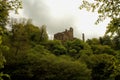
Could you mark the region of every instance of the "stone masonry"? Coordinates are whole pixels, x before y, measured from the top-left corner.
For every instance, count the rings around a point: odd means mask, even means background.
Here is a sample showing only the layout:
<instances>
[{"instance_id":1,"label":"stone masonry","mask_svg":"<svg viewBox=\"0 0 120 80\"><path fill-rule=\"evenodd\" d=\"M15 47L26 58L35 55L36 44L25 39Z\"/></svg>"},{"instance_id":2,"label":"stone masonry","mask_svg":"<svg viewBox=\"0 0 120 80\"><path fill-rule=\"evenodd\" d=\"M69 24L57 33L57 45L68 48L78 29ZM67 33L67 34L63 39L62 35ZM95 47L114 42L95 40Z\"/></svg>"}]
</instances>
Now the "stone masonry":
<instances>
[{"instance_id":1,"label":"stone masonry","mask_svg":"<svg viewBox=\"0 0 120 80\"><path fill-rule=\"evenodd\" d=\"M62 32L54 34L54 39L57 40L65 41L69 40L73 40L74 39L73 34L73 28L71 26L69 30L66 29L64 32Z\"/></svg>"}]
</instances>

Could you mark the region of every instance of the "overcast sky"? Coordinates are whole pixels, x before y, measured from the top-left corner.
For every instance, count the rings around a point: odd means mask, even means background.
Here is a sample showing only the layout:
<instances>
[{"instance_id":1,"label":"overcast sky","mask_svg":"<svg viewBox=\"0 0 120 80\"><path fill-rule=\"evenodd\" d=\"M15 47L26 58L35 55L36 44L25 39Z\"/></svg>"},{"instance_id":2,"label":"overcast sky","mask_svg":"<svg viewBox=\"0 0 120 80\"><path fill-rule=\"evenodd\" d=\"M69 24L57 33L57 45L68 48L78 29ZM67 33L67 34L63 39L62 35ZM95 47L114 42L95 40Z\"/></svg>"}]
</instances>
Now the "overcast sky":
<instances>
[{"instance_id":1,"label":"overcast sky","mask_svg":"<svg viewBox=\"0 0 120 80\"><path fill-rule=\"evenodd\" d=\"M81 10L80 11L79 7L82 2L82 0L22 0L23 2L23 10L21 10L19 15L24 17L31 18L33 21L33 23L39 26L44 25L44 23L47 27L47 30L50 36L58 32L61 32L65 30L65 29L69 29L69 27L73 27L74 31L74 36L78 38L81 38L82 33L85 33L86 38L96 37L103 36L105 32L107 24L109 21L110 20L106 20L98 25L96 25L94 24L97 19L98 16L97 13L87 12L85 9ZM93 0L89 0L91 1Z\"/></svg>"}]
</instances>

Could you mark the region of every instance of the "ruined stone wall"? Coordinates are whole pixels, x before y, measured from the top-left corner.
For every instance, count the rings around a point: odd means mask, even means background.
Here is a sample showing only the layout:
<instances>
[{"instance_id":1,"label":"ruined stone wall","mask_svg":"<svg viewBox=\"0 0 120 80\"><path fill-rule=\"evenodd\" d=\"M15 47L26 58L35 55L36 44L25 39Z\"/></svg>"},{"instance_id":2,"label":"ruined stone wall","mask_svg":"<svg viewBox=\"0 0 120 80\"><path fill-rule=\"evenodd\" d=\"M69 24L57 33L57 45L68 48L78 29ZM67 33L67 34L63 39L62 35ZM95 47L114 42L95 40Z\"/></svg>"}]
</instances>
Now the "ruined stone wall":
<instances>
[{"instance_id":1,"label":"ruined stone wall","mask_svg":"<svg viewBox=\"0 0 120 80\"><path fill-rule=\"evenodd\" d=\"M54 39L63 41L72 40L73 40L74 36L73 38L73 28L70 28L68 31L67 29L63 32L61 32L54 35Z\"/></svg>"}]
</instances>

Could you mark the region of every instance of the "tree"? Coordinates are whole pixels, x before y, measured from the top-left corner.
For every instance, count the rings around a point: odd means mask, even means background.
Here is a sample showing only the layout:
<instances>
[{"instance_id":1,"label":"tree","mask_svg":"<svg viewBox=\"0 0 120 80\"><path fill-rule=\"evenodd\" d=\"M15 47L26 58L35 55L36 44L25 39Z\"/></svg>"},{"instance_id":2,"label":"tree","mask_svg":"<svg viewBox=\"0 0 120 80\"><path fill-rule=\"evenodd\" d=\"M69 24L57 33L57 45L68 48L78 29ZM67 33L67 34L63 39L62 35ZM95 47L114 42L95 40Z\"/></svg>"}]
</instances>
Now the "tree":
<instances>
[{"instance_id":1,"label":"tree","mask_svg":"<svg viewBox=\"0 0 120 80\"><path fill-rule=\"evenodd\" d=\"M11 75L11 79L14 80L90 80L90 73L91 73L90 69L87 68L86 64L79 61L76 61L71 58L68 56L55 56L55 55L50 53L49 51L44 48L44 46L38 45L35 46L35 47L28 50L27 54L19 54L15 56L9 55L10 58L5 66L4 71L9 74Z\"/></svg>"},{"instance_id":2,"label":"tree","mask_svg":"<svg viewBox=\"0 0 120 80\"><path fill-rule=\"evenodd\" d=\"M5 58L3 56L1 50L0 51L0 69L4 67ZM0 80L2 80L3 73L1 71L0 74ZM2 40L2 36L0 36L0 48L1 46Z\"/></svg>"},{"instance_id":3,"label":"tree","mask_svg":"<svg viewBox=\"0 0 120 80\"><path fill-rule=\"evenodd\" d=\"M111 36L115 34L120 35L120 16L119 18L115 18L111 20L107 27L106 34L110 33ZM120 14L120 9L119 12Z\"/></svg>"},{"instance_id":4,"label":"tree","mask_svg":"<svg viewBox=\"0 0 120 80\"><path fill-rule=\"evenodd\" d=\"M99 15L99 17L97 21L95 22L98 23L101 21L102 21L108 17L112 19L120 18L120 6L119 8L120 4L119 6L120 2L119 0L95 0L93 1L95 2L91 3L85 0L83 0L83 3L80 7L80 9L85 8L89 11L95 12L96 9Z\"/></svg>"},{"instance_id":5,"label":"tree","mask_svg":"<svg viewBox=\"0 0 120 80\"><path fill-rule=\"evenodd\" d=\"M107 45L112 47L112 40L110 36L109 35L105 35L105 36L99 38L100 44L103 45Z\"/></svg>"},{"instance_id":6,"label":"tree","mask_svg":"<svg viewBox=\"0 0 120 80\"><path fill-rule=\"evenodd\" d=\"M97 24L101 21L105 20L106 18L110 18L111 20L108 25L107 27L106 34L110 33L111 35L111 36L118 31L118 30L120 26L120 9L119 5L120 7L119 3L120 5L120 0L95 0L93 1L95 2L91 3L86 0L83 0L83 3L80 7L80 9L85 8L89 11L95 12L98 11L96 12L100 15L99 16L95 23Z\"/></svg>"},{"instance_id":7,"label":"tree","mask_svg":"<svg viewBox=\"0 0 120 80\"><path fill-rule=\"evenodd\" d=\"M70 55L71 57L74 57L74 58L79 58L81 54L83 54L84 53L84 54L92 54L91 47L88 44L83 42L82 40L76 39L72 41L69 41L64 43L65 46L67 50L67 54ZM88 51L89 53L87 53ZM85 53L84 52L85 52Z\"/></svg>"},{"instance_id":8,"label":"tree","mask_svg":"<svg viewBox=\"0 0 120 80\"><path fill-rule=\"evenodd\" d=\"M70 58L66 56L62 57L64 56L59 56L59 57L49 54L48 55L44 55L40 58L36 56L37 57L33 59L38 59L40 61L37 63L34 62L33 69L34 67L33 72L34 74L33 79L40 80L47 80L45 79L50 80L71 80L69 79L74 80L90 80L90 71L91 70L87 69L86 64L83 63L78 61L72 61L71 58ZM36 61L38 60L34 60Z\"/></svg>"},{"instance_id":9,"label":"tree","mask_svg":"<svg viewBox=\"0 0 120 80\"><path fill-rule=\"evenodd\" d=\"M4 58L2 51L3 53L3 49L7 49L7 47L3 45L2 44L2 34L0 36L0 69L3 68L4 68L4 63L6 62L5 57ZM3 80L3 77L8 77L9 79L9 75L5 74L3 74L0 70L0 80ZM2 32L3 34L2 28L0 28L1 34Z\"/></svg>"},{"instance_id":10,"label":"tree","mask_svg":"<svg viewBox=\"0 0 120 80\"><path fill-rule=\"evenodd\" d=\"M93 39L89 39L85 42L88 43L90 45L96 45L100 44L100 43L99 39L95 38L91 38Z\"/></svg>"},{"instance_id":11,"label":"tree","mask_svg":"<svg viewBox=\"0 0 120 80\"><path fill-rule=\"evenodd\" d=\"M91 74L92 80L114 80L116 73L115 75L116 70L115 72L117 65L116 66L117 60L116 59L113 55L103 54L94 54L96 55L92 55L88 57L86 56L87 57L83 56L84 57L80 59L85 62L87 63L85 64L87 64L89 69L92 69L91 73L92 72Z\"/></svg>"},{"instance_id":12,"label":"tree","mask_svg":"<svg viewBox=\"0 0 120 80\"><path fill-rule=\"evenodd\" d=\"M46 26L45 25L41 25L43 26L40 28L40 41L44 41L48 40L48 35L46 30Z\"/></svg>"},{"instance_id":13,"label":"tree","mask_svg":"<svg viewBox=\"0 0 120 80\"><path fill-rule=\"evenodd\" d=\"M25 52L25 49L26 51L29 47L29 42L28 33L26 28L27 28L24 23L16 23L12 25L12 32L11 41L13 41L13 43L11 43L12 47L15 47L11 49L16 49L14 53L16 54Z\"/></svg>"},{"instance_id":14,"label":"tree","mask_svg":"<svg viewBox=\"0 0 120 80\"><path fill-rule=\"evenodd\" d=\"M117 55L115 56L117 60L117 66L115 70L115 74L114 72L115 76L115 80L119 80L120 78L120 51L117 51Z\"/></svg>"},{"instance_id":15,"label":"tree","mask_svg":"<svg viewBox=\"0 0 120 80\"><path fill-rule=\"evenodd\" d=\"M112 41L113 43L113 48L116 50L120 50L120 36L116 35L117 36L114 36Z\"/></svg>"},{"instance_id":16,"label":"tree","mask_svg":"<svg viewBox=\"0 0 120 80\"><path fill-rule=\"evenodd\" d=\"M39 43L40 41L40 28L39 27L34 25L31 20L27 20L27 22L25 26L26 28L27 34L28 32L28 37L30 41L31 42L35 43Z\"/></svg>"},{"instance_id":17,"label":"tree","mask_svg":"<svg viewBox=\"0 0 120 80\"><path fill-rule=\"evenodd\" d=\"M17 0L0 0L0 68L4 68L3 67L5 60L2 54L2 50L1 49L5 47L2 45L1 46L2 41L2 37L4 30L2 30L6 27L5 26L9 20L8 15L9 17L9 11L13 11L17 12L18 9L21 8L21 1ZM0 72L0 80L2 80L2 76L3 76L5 75ZM6 74L5 76L7 76Z\"/></svg>"},{"instance_id":18,"label":"tree","mask_svg":"<svg viewBox=\"0 0 120 80\"><path fill-rule=\"evenodd\" d=\"M44 46L45 46L45 48L49 50L50 51L52 51L50 52L56 55L63 55L67 53L67 52L66 48L62 45L61 41L57 40L49 40L41 44Z\"/></svg>"},{"instance_id":19,"label":"tree","mask_svg":"<svg viewBox=\"0 0 120 80\"><path fill-rule=\"evenodd\" d=\"M16 11L20 8L22 8L21 1L22 0L0 0L0 27L5 28L5 26L8 22L9 20L8 15L9 17L9 11L13 11L18 12Z\"/></svg>"},{"instance_id":20,"label":"tree","mask_svg":"<svg viewBox=\"0 0 120 80\"><path fill-rule=\"evenodd\" d=\"M110 46L104 45L92 45L91 47L93 51L94 54L103 54L116 55L115 49L114 51Z\"/></svg>"},{"instance_id":21,"label":"tree","mask_svg":"<svg viewBox=\"0 0 120 80\"><path fill-rule=\"evenodd\" d=\"M39 27L34 25L29 18L28 20L23 18L22 18L20 19L12 19L10 24L11 24L12 29L10 33L8 33L12 35L10 35L11 37L11 41L13 41L13 43L9 43L13 46L11 46L11 50L12 48L14 52L12 52L16 54L20 53L24 53L23 52L25 53L26 50L30 47L36 46L35 45L43 42L48 40L48 36L47 33L45 25L44 27L43 25L40 29Z\"/></svg>"}]
</instances>

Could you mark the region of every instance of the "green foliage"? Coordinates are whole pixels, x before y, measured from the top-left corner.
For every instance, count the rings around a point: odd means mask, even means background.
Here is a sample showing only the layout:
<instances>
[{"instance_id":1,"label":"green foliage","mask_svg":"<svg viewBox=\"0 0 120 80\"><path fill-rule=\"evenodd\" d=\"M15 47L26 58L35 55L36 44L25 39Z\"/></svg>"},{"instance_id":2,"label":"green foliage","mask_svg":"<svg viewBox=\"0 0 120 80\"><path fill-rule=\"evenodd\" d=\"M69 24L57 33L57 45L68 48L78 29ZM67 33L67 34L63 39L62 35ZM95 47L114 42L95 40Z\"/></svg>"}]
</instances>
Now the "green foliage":
<instances>
[{"instance_id":1,"label":"green foliage","mask_svg":"<svg viewBox=\"0 0 120 80\"><path fill-rule=\"evenodd\" d=\"M108 25L107 27L106 34L110 33L111 36L115 34L120 35L120 17L118 18L112 19ZM119 11L119 13L120 13L120 12Z\"/></svg>"},{"instance_id":2,"label":"green foliage","mask_svg":"<svg viewBox=\"0 0 120 80\"><path fill-rule=\"evenodd\" d=\"M93 45L91 46L94 54L106 54L115 55L116 53L112 48L106 45Z\"/></svg>"},{"instance_id":3,"label":"green foliage","mask_svg":"<svg viewBox=\"0 0 120 80\"><path fill-rule=\"evenodd\" d=\"M9 20L8 18L9 14L9 11L13 11L18 12L16 11L20 8L22 8L21 1L19 0L0 0L0 25L1 27L5 27L5 26Z\"/></svg>"},{"instance_id":4,"label":"green foliage","mask_svg":"<svg viewBox=\"0 0 120 80\"><path fill-rule=\"evenodd\" d=\"M80 7L85 7L89 10L93 11L98 10L99 16L97 23L100 21L104 20L105 18L109 17L113 20L108 25L106 34L111 32L111 34L117 33L116 37L111 38L110 36L104 36L99 39L95 38L91 39L89 39L85 42L82 41L78 39L72 40L74 41L69 41L62 43L60 42L62 41L52 40L48 40L48 36L45 24L40 27L34 25L31 21L31 20L22 19L16 20L11 21L10 25L12 26L12 30L10 31L6 29L2 30L2 28L0 28L1 34L5 33L4 35L0 36L0 71L4 71L0 73L0 80L4 79L7 80L11 78L11 80L119 80L120 74L120 56L119 51L114 51L112 48L119 50L119 39L120 35L119 30L119 11L120 11L118 6L119 2L118 0L111 1L109 0L96 0L95 3L88 3L88 2L84 0L83 5ZM9 11L17 11L21 6L21 1L19 0L1 0L0 3L0 12L1 10L0 17L0 27L5 27L5 26L8 20L9 21L8 17ZM5 50L9 47L9 51ZM7 45L8 47L4 46L2 45ZM3 74L3 73L7 73L7 74ZM10 77L7 75L8 73Z\"/></svg>"},{"instance_id":5,"label":"green foliage","mask_svg":"<svg viewBox=\"0 0 120 80\"><path fill-rule=\"evenodd\" d=\"M88 51L90 55L91 53L92 55L91 47L89 45L78 39L71 41L69 41L64 44L67 50L68 55L70 55L70 56L75 58L79 58L82 53L83 55L83 50L84 51ZM86 53L84 53L84 54L88 54Z\"/></svg>"},{"instance_id":6,"label":"green foliage","mask_svg":"<svg viewBox=\"0 0 120 80\"><path fill-rule=\"evenodd\" d=\"M8 22L9 20L8 15L9 17L9 11L17 11L20 7L21 9L21 1L17 0L0 0L0 69L4 67L4 64L6 60L5 59L3 56L3 48L4 50L8 48L8 47L2 45L2 40L4 33L3 35L4 31L3 28L5 28L5 26ZM4 79L1 77L10 77L6 74L2 74L4 73L0 72L0 80Z\"/></svg>"},{"instance_id":7,"label":"green foliage","mask_svg":"<svg viewBox=\"0 0 120 80\"><path fill-rule=\"evenodd\" d=\"M110 18L111 20L108 25L107 27L106 34L110 33L111 36L113 36L116 32L117 34L120 26L120 6L119 8L120 1L118 0L93 0L95 1L91 3L86 0L83 0L83 3L80 7L80 9L86 8L88 11L96 12L96 10L99 15L98 19L96 20L95 24L97 24L101 21L105 20L106 18Z\"/></svg>"},{"instance_id":8,"label":"green foliage","mask_svg":"<svg viewBox=\"0 0 120 80\"><path fill-rule=\"evenodd\" d=\"M99 39L95 38L91 38L93 39L89 39L85 42L88 43L90 45L96 45L100 44L100 43Z\"/></svg>"},{"instance_id":9,"label":"green foliage","mask_svg":"<svg viewBox=\"0 0 120 80\"><path fill-rule=\"evenodd\" d=\"M97 21L96 22L97 25L100 21L102 21L108 17L112 19L115 19L120 17L120 6L119 8L120 4L119 6L120 2L119 0L93 0L95 1L91 3L85 0L83 0L83 3L80 7L80 9L85 8L89 11L95 12L97 9L97 11L99 15L99 17Z\"/></svg>"},{"instance_id":10,"label":"green foliage","mask_svg":"<svg viewBox=\"0 0 120 80\"><path fill-rule=\"evenodd\" d=\"M90 48L90 51L89 49L87 50L80 50L79 54L80 52L79 56L85 55L89 56L93 54L93 52Z\"/></svg>"},{"instance_id":11,"label":"green foliage","mask_svg":"<svg viewBox=\"0 0 120 80\"><path fill-rule=\"evenodd\" d=\"M85 42L88 43L90 45L92 50L94 54L105 54L116 55L116 53L114 49L113 50L114 42L113 44L114 40L112 40L110 36L106 35L102 37L98 38L100 39L95 38L89 39Z\"/></svg>"},{"instance_id":12,"label":"green foliage","mask_svg":"<svg viewBox=\"0 0 120 80\"><path fill-rule=\"evenodd\" d=\"M35 73L34 79L41 80L47 80L45 79L50 80L54 80L52 79L59 80L70 80L68 79L75 80L73 79L78 80L90 80L90 70L86 69L86 65L82 63L80 63L76 61L72 61L69 59L64 58L66 59L64 59L60 57L56 57L52 55L49 55L44 58L41 58L41 60L43 64L40 66L37 67L37 69L34 69L34 73ZM38 64L40 65L40 63Z\"/></svg>"},{"instance_id":13,"label":"green foliage","mask_svg":"<svg viewBox=\"0 0 120 80\"><path fill-rule=\"evenodd\" d=\"M41 25L43 26L40 28L40 41L47 41L48 39L48 35L46 30L46 26L45 25Z\"/></svg>"},{"instance_id":14,"label":"green foliage","mask_svg":"<svg viewBox=\"0 0 120 80\"><path fill-rule=\"evenodd\" d=\"M40 30L39 27L36 26L31 23L28 23L24 26L27 27L27 30L26 30L28 34L28 37L31 42L38 43L40 42L40 36L39 38L40 34ZM28 22L29 22L29 21L28 20Z\"/></svg>"},{"instance_id":15,"label":"green foliage","mask_svg":"<svg viewBox=\"0 0 120 80\"><path fill-rule=\"evenodd\" d=\"M73 55L78 52L77 51L76 49L71 49L70 51L69 49L69 53L71 56L75 56Z\"/></svg>"},{"instance_id":16,"label":"green foliage","mask_svg":"<svg viewBox=\"0 0 120 80\"><path fill-rule=\"evenodd\" d=\"M39 28L31 23L30 20L23 20L17 22L13 22L12 27L12 31L6 31L5 35L3 35L3 43L1 44L9 46L9 51L3 50L4 47L1 48L4 56L5 56L7 62L2 70L4 71L2 72L9 74L12 80L34 80L32 79L39 80L92 80L107 80L111 79L111 80L119 77L120 73L119 64L119 57L118 52L117 52L112 49L114 44L115 46L119 40L119 37L115 37L112 39L108 36L101 37L100 39L95 38L91 39L89 39L85 42L81 41L83 40L76 39L72 41L68 41L63 43L61 41L57 40L48 40L47 33L45 26ZM1 58L0 58L0 59L4 60Z\"/></svg>"},{"instance_id":17,"label":"green foliage","mask_svg":"<svg viewBox=\"0 0 120 80\"><path fill-rule=\"evenodd\" d=\"M119 63L120 61L120 50L116 51L117 54L115 56Z\"/></svg>"},{"instance_id":18,"label":"green foliage","mask_svg":"<svg viewBox=\"0 0 120 80\"><path fill-rule=\"evenodd\" d=\"M56 40L48 40L48 41L44 43L40 43L45 46L45 48L49 50L50 51L52 51L50 52L56 55L62 55L67 53L67 51L65 47L64 47L60 41Z\"/></svg>"},{"instance_id":19,"label":"green foliage","mask_svg":"<svg viewBox=\"0 0 120 80\"><path fill-rule=\"evenodd\" d=\"M99 38L100 44L103 45L107 45L112 47L113 44L112 41L111 37L109 35L105 35L105 36Z\"/></svg>"},{"instance_id":20,"label":"green foliage","mask_svg":"<svg viewBox=\"0 0 120 80\"><path fill-rule=\"evenodd\" d=\"M4 56L3 58L2 52L3 48L7 48L7 47L2 45L1 42L2 44L2 38L3 32L4 32L2 28L4 28L8 21L9 21L8 17L9 15L9 11L17 11L20 7L21 9L21 2L18 0L9 0L11 1L7 0L0 0L0 34L1 32L0 39L0 68L1 68L5 67L3 65L5 61ZM4 74L0 72L0 80L2 80L2 76L9 76L6 74Z\"/></svg>"},{"instance_id":21,"label":"green foliage","mask_svg":"<svg viewBox=\"0 0 120 80\"><path fill-rule=\"evenodd\" d=\"M11 41L14 43L11 43L12 47L14 47L15 52L13 53L17 54L20 53L24 53L27 48L29 48L29 41L28 34L26 30L26 28L23 23L18 23L20 24L17 23L13 25L12 26L12 32Z\"/></svg>"},{"instance_id":22,"label":"green foliage","mask_svg":"<svg viewBox=\"0 0 120 80\"><path fill-rule=\"evenodd\" d=\"M96 64L95 65L93 64L92 68L93 66L92 70L93 68L92 75L93 79L96 79L97 77L97 80L102 80L111 79L112 78L114 74L114 70L116 66L116 64L115 66L116 61L114 57L115 56L105 55L101 55L103 54L99 55L94 56L96 57L92 57L91 56L92 60L96 59L95 62ZM99 72L98 75L97 74L96 76L97 72Z\"/></svg>"},{"instance_id":23,"label":"green foliage","mask_svg":"<svg viewBox=\"0 0 120 80\"><path fill-rule=\"evenodd\" d=\"M119 36L115 36L113 39L113 48L116 50L120 50L120 37Z\"/></svg>"},{"instance_id":24,"label":"green foliage","mask_svg":"<svg viewBox=\"0 0 120 80\"><path fill-rule=\"evenodd\" d=\"M8 62L5 66L5 70L4 71L9 74L11 75L11 79L14 80L34 80L32 79L39 80L69 80L69 79L76 80L90 80L90 73L91 71L87 68L86 64L83 63L78 61L73 61L70 57L66 56L59 56L59 57L52 54L51 54L47 51L41 46L39 46L41 45L37 46L28 51L28 54L23 54L25 55L21 54L17 55L16 56L11 58L12 60Z\"/></svg>"},{"instance_id":25,"label":"green foliage","mask_svg":"<svg viewBox=\"0 0 120 80\"><path fill-rule=\"evenodd\" d=\"M8 48L6 46L2 45L2 35L4 34L0 35L0 69L3 68L4 68L4 64L6 61L3 55L3 49L6 50ZM0 71L0 80L3 80L3 76L4 77L10 78L8 74L2 74L4 73ZM3 30L4 29L0 28L1 32L3 32Z\"/></svg>"},{"instance_id":26,"label":"green foliage","mask_svg":"<svg viewBox=\"0 0 120 80\"><path fill-rule=\"evenodd\" d=\"M16 36L20 37L21 35L21 37L25 36L25 38L30 39L28 40L36 43L43 42L48 40L48 35L46 30L46 26L44 25L39 28L39 26L35 26L35 25L31 23L33 22L29 19L27 20L23 18L24 19L16 19L18 20L14 19L11 19L11 23L10 24L12 27L12 34L16 34L12 36L18 35Z\"/></svg>"},{"instance_id":27,"label":"green foliage","mask_svg":"<svg viewBox=\"0 0 120 80\"><path fill-rule=\"evenodd\" d=\"M117 61L115 57L111 55L105 54L98 54L100 55L96 54L94 55L92 55L87 58L87 55L85 58L85 55L82 59L82 61L85 61L89 68L92 69L92 73L91 74L92 80L112 80L113 79L114 80L115 76L115 72L117 65L116 66Z\"/></svg>"},{"instance_id":28,"label":"green foliage","mask_svg":"<svg viewBox=\"0 0 120 80\"><path fill-rule=\"evenodd\" d=\"M3 77L4 77L8 80L10 80L10 76L7 74L0 73L0 80L4 80Z\"/></svg>"},{"instance_id":29,"label":"green foliage","mask_svg":"<svg viewBox=\"0 0 120 80\"><path fill-rule=\"evenodd\" d=\"M40 45L35 45L35 47L33 47L33 48L28 50L27 53L28 53L41 54L47 54L51 52L46 49L45 48L44 46Z\"/></svg>"},{"instance_id":30,"label":"green foliage","mask_svg":"<svg viewBox=\"0 0 120 80\"><path fill-rule=\"evenodd\" d=\"M115 56L117 60L117 67L116 67L114 75L115 75L115 80L119 80L120 78L120 51L117 51L117 55Z\"/></svg>"},{"instance_id":31,"label":"green foliage","mask_svg":"<svg viewBox=\"0 0 120 80\"><path fill-rule=\"evenodd\" d=\"M43 42L48 40L47 34L45 26L43 26L40 28L37 26L33 25L31 21L29 20L27 20L23 18L24 19L12 19L10 25L12 26L12 30L9 32L8 33L9 41L12 41L12 43L8 43L11 45L9 45L11 49L12 52L16 54L21 53L26 53L27 49L31 48L29 47L34 47L35 45Z\"/></svg>"},{"instance_id":32,"label":"green foliage","mask_svg":"<svg viewBox=\"0 0 120 80\"><path fill-rule=\"evenodd\" d=\"M0 49L0 69L4 67L4 64L6 61L2 54L2 51ZM0 46L1 48L1 43ZM1 38L0 40L1 42Z\"/></svg>"},{"instance_id":33,"label":"green foliage","mask_svg":"<svg viewBox=\"0 0 120 80\"><path fill-rule=\"evenodd\" d=\"M5 61L4 57L3 56L1 52L0 55L0 68L1 68L5 67L3 66Z\"/></svg>"}]
</instances>

